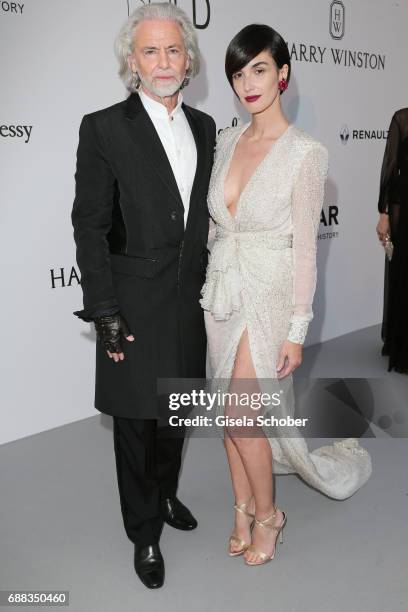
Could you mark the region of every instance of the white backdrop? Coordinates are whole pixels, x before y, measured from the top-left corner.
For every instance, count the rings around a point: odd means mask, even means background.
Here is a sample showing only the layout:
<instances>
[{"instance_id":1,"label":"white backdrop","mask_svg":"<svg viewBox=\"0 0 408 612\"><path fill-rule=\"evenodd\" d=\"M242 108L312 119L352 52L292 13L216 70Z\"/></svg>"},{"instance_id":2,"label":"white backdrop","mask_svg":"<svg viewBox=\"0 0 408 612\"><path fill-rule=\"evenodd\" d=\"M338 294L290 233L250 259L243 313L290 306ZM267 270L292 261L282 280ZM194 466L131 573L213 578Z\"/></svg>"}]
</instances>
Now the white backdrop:
<instances>
[{"instance_id":1,"label":"white backdrop","mask_svg":"<svg viewBox=\"0 0 408 612\"><path fill-rule=\"evenodd\" d=\"M2 363L0 444L99 413L93 408L95 335L91 324L82 323L71 312L83 307L70 216L74 193L75 160L79 124L83 114L111 105L127 96L118 76L112 41L129 11L143 3L139 0L83 0L74 3L63 0L29 0L23 3L0 1L1 78L2 86L0 127L2 251L1 347ZM231 124L235 117L246 121L225 78L223 66L226 47L233 35L247 23L267 23L283 34L292 54L292 79L282 99L289 120L313 134L329 148L330 164L325 210L327 224L321 222L318 255L318 287L314 304L315 317L307 339L311 344L380 322L382 310L383 254L375 235L379 174L389 121L395 109L408 105L406 76L408 1L368 0L333 2L329 0L178 0L177 4L195 19L203 58L202 72L185 91L186 102L213 115L220 129Z\"/></svg>"}]
</instances>

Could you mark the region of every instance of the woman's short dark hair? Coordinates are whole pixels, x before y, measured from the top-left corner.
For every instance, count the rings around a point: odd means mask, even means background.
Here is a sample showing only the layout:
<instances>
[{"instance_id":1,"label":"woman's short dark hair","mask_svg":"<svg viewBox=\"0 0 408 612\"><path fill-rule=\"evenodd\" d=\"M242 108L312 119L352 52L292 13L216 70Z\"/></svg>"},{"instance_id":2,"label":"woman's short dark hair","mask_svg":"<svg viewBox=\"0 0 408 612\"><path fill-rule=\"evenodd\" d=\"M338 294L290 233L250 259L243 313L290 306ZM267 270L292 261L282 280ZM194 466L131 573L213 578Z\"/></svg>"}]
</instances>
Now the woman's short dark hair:
<instances>
[{"instance_id":1,"label":"woman's short dark hair","mask_svg":"<svg viewBox=\"0 0 408 612\"><path fill-rule=\"evenodd\" d=\"M233 75L238 72L255 57L263 51L269 51L279 70L284 64L288 64L288 69L287 82L289 82L291 70L290 54L286 43L280 34L271 27L267 25L259 24L252 24L245 27L232 39L227 48L225 62L225 70L229 83L233 89Z\"/></svg>"}]
</instances>

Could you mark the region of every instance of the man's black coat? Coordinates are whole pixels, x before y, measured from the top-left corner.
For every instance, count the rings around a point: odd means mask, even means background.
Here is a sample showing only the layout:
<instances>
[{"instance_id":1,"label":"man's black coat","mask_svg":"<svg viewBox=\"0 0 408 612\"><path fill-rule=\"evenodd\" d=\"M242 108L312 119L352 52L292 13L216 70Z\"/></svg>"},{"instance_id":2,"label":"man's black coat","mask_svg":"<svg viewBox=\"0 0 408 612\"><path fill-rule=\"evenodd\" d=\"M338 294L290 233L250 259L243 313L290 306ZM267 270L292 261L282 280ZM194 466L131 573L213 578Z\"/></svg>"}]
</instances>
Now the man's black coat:
<instances>
[{"instance_id":1,"label":"man's black coat","mask_svg":"<svg viewBox=\"0 0 408 612\"><path fill-rule=\"evenodd\" d=\"M89 322L98 312L118 306L136 340L130 342L123 338L124 360L116 363L108 355L97 338L96 347L95 408L110 415L134 418L155 418L157 414L157 378L205 378L206 339L202 307L198 304L208 259L207 244L209 223L207 193L212 164L216 130L214 121L210 116L183 103L182 107L193 133L197 149L197 168L192 190L186 229L183 222L184 207L172 169L158 135L137 93L133 93L124 101L84 116L81 122L77 155L76 190L72 213L77 262L81 275L84 309L74 314Z\"/></svg>"}]
</instances>

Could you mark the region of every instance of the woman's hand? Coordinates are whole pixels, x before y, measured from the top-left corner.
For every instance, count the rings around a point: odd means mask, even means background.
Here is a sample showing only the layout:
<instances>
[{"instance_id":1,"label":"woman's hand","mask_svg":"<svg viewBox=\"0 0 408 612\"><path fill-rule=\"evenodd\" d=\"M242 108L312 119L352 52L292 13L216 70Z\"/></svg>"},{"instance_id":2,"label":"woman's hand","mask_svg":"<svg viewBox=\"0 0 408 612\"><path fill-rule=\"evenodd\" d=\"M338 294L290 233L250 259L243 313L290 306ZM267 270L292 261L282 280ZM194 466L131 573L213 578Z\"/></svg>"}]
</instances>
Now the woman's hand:
<instances>
[{"instance_id":1,"label":"woman's hand","mask_svg":"<svg viewBox=\"0 0 408 612\"><path fill-rule=\"evenodd\" d=\"M385 246L386 238L390 233L390 230L389 215L385 213L381 213L380 216L376 229L377 235L379 239L383 246Z\"/></svg>"},{"instance_id":2,"label":"woman's hand","mask_svg":"<svg viewBox=\"0 0 408 612\"><path fill-rule=\"evenodd\" d=\"M277 378L280 379L285 377L294 371L302 362L302 345L300 344L294 343L286 339L282 346L277 365Z\"/></svg>"}]
</instances>

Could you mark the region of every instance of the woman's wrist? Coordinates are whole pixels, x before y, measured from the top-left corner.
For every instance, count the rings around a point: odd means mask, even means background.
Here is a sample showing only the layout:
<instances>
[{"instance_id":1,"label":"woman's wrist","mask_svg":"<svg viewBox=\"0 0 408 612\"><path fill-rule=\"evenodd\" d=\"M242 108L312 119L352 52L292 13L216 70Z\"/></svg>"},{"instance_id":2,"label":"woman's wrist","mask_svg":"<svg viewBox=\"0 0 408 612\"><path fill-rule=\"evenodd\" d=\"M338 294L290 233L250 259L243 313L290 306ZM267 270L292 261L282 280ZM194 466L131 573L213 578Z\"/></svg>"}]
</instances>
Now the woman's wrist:
<instances>
[{"instance_id":1,"label":"woman's wrist","mask_svg":"<svg viewBox=\"0 0 408 612\"><path fill-rule=\"evenodd\" d=\"M289 332L286 339L295 344L303 345L308 331L309 321L300 319L293 317L292 321L290 325Z\"/></svg>"}]
</instances>

